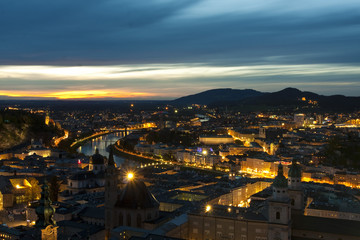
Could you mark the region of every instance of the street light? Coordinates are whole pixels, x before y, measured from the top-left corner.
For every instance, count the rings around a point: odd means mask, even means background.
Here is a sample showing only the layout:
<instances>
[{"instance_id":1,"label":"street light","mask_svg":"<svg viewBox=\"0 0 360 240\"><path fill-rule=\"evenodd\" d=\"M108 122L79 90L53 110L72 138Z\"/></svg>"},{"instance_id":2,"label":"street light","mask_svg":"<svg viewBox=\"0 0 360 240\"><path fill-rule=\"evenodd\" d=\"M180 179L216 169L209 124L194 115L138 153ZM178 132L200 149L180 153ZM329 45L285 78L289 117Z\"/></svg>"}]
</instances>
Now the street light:
<instances>
[{"instance_id":1,"label":"street light","mask_svg":"<svg viewBox=\"0 0 360 240\"><path fill-rule=\"evenodd\" d=\"M127 179L129 180L133 180L134 176L134 173L133 172L129 172L128 174L127 172Z\"/></svg>"},{"instance_id":2,"label":"street light","mask_svg":"<svg viewBox=\"0 0 360 240\"><path fill-rule=\"evenodd\" d=\"M212 207L211 209L211 205L206 205L205 212L207 212L211 211Z\"/></svg>"}]
</instances>

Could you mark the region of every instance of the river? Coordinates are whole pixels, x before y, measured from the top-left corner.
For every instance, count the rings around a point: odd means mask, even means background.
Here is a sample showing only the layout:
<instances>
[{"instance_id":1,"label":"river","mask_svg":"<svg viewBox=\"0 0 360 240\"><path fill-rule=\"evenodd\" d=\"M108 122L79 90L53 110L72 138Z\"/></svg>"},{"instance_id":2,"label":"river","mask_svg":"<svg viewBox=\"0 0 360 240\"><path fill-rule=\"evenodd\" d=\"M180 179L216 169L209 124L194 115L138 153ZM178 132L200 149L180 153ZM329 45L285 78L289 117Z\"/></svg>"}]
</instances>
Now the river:
<instances>
[{"instance_id":1,"label":"river","mask_svg":"<svg viewBox=\"0 0 360 240\"><path fill-rule=\"evenodd\" d=\"M96 149L99 149L99 153L104 156L108 158L109 154L108 150L108 146L115 143L118 140L123 137L124 137L124 133L122 132L115 132L105 135L103 135L97 138L90 140L81 146L77 149L77 152L82 153L88 156L90 156L94 154ZM119 166L123 163L124 163L125 159L114 155L114 159L117 166Z\"/></svg>"}]
</instances>

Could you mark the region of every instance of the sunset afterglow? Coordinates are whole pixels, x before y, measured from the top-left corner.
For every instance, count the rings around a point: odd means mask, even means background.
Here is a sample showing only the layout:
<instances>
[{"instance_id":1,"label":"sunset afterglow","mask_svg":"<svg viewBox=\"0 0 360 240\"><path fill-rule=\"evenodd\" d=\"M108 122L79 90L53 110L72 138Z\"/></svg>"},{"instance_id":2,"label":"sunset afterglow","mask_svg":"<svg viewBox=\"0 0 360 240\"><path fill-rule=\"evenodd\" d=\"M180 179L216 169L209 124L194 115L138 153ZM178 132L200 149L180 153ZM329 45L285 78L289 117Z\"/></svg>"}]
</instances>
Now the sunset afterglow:
<instances>
[{"instance_id":1,"label":"sunset afterglow","mask_svg":"<svg viewBox=\"0 0 360 240\"><path fill-rule=\"evenodd\" d=\"M102 90L87 90L71 91L49 92L36 92L18 91L20 92L14 91L0 91L0 95L12 97L22 97L43 98L69 99L87 99L110 98L122 99L135 98L139 98L155 96L153 94L137 92L129 92L112 90L108 89Z\"/></svg>"},{"instance_id":2,"label":"sunset afterglow","mask_svg":"<svg viewBox=\"0 0 360 240\"><path fill-rule=\"evenodd\" d=\"M310 91L316 90L324 94L354 92L358 84L356 77L360 72L360 67L356 66L337 64L316 64L260 65L218 66L213 66L205 64L184 63L182 64L161 64L90 66L48 66L44 65L30 66L0 66L0 80L1 86L0 95L10 97L20 97L64 99L87 99L91 98L102 99L169 99L206 90L210 88L250 88L262 91L275 90L291 86ZM286 83L281 79L287 78ZM328 87L324 93L324 86ZM337 81L341 77L343 81Z\"/></svg>"}]
</instances>

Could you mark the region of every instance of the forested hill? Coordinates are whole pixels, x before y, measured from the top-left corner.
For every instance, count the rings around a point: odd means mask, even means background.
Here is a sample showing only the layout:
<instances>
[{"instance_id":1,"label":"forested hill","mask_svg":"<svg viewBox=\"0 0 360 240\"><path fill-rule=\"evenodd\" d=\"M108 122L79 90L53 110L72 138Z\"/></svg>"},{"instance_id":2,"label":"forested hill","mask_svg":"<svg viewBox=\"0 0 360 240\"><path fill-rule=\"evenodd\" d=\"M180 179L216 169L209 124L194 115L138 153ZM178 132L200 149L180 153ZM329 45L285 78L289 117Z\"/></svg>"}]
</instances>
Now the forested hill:
<instances>
[{"instance_id":1,"label":"forested hill","mask_svg":"<svg viewBox=\"0 0 360 240\"><path fill-rule=\"evenodd\" d=\"M44 116L23 111L11 110L0 110L0 152L14 147L20 145L24 145L30 142L31 138L38 139L42 138L45 144L49 144L53 136L62 135L61 130L59 130L54 127L45 125Z\"/></svg>"}]
</instances>

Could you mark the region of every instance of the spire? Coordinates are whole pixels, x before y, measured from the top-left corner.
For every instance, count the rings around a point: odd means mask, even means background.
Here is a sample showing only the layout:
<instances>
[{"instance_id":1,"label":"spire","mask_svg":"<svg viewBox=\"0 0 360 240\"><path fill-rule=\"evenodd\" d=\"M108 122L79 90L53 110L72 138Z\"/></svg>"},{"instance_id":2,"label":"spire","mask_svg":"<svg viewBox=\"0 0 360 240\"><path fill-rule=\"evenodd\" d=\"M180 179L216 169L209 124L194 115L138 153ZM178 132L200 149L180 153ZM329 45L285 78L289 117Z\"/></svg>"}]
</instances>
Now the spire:
<instances>
[{"instance_id":1,"label":"spire","mask_svg":"<svg viewBox=\"0 0 360 240\"><path fill-rule=\"evenodd\" d=\"M95 149L96 147L95 152L95 154L99 154L99 150L96 146Z\"/></svg>"},{"instance_id":2,"label":"spire","mask_svg":"<svg viewBox=\"0 0 360 240\"><path fill-rule=\"evenodd\" d=\"M283 174L283 166L280 161L278 168L278 176L284 175Z\"/></svg>"},{"instance_id":3,"label":"spire","mask_svg":"<svg viewBox=\"0 0 360 240\"><path fill-rule=\"evenodd\" d=\"M46 178L45 177L44 183L42 187L41 198L39 202L40 204L36 209L36 213L38 217L38 219L36 222L36 227L39 227L44 228L50 225L55 226L56 226L56 222L53 220L53 216L55 212L55 210L51 205L51 201L49 197L49 187L48 187Z\"/></svg>"},{"instance_id":4,"label":"spire","mask_svg":"<svg viewBox=\"0 0 360 240\"><path fill-rule=\"evenodd\" d=\"M293 178L301 178L301 168L297 163L295 159L293 159L292 162L292 164L290 168L288 173L288 177Z\"/></svg>"},{"instance_id":5,"label":"spire","mask_svg":"<svg viewBox=\"0 0 360 240\"><path fill-rule=\"evenodd\" d=\"M287 180L286 179L284 175L283 174L283 166L280 161L280 163L278 167L278 173L274 180L273 185L274 187L281 188L287 188L288 186Z\"/></svg>"},{"instance_id":6,"label":"spire","mask_svg":"<svg viewBox=\"0 0 360 240\"><path fill-rule=\"evenodd\" d=\"M108 166L115 166L115 163L113 153L113 149L111 146L110 148L108 162Z\"/></svg>"}]
</instances>

